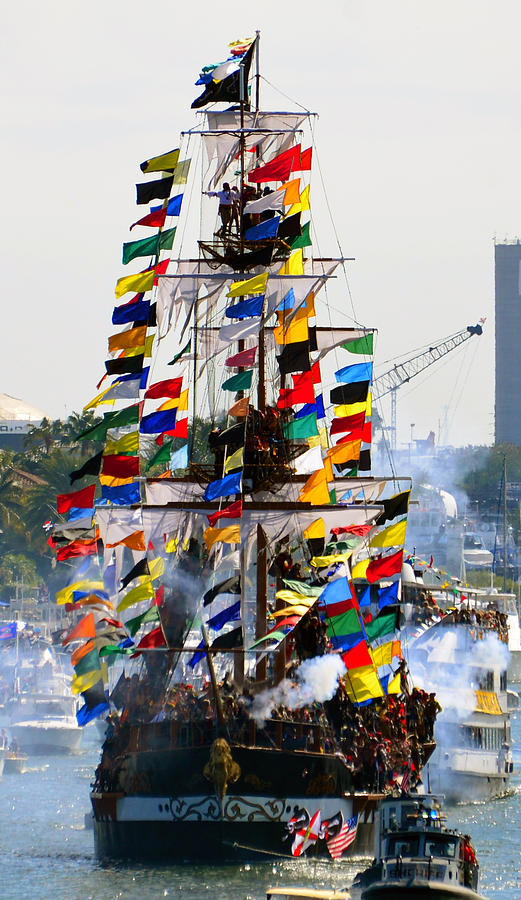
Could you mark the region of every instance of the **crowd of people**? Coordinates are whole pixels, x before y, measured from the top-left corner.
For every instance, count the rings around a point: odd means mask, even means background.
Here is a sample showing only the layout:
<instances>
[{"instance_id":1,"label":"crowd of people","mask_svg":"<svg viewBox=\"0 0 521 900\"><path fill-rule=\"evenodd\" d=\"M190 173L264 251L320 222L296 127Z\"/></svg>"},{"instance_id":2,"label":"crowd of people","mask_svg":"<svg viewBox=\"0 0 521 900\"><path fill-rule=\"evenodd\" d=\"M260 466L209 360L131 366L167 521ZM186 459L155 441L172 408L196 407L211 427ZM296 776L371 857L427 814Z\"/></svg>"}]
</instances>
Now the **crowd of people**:
<instances>
[{"instance_id":1,"label":"crowd of people","mask_svg":"<svg viewBox=\"0 0 521 900\"><path fill-rule=\"evenodd\" d=\"M221 191L214 191L204 192L205 196L218 198L219 202L218 212L221 222L221 227L217 232L217 236L224 237L231 235L233 227L238 235L240 234L240 225L242 213L243 231L271 218L276 214L273 210L268 210L258 213L244 213L244 208L246 204L268 195L273 192L267 185L264 189L248 184L242 184L242 194L237 186L230 186L229 182L224 182Z\"/></svg>"}]
</instances>

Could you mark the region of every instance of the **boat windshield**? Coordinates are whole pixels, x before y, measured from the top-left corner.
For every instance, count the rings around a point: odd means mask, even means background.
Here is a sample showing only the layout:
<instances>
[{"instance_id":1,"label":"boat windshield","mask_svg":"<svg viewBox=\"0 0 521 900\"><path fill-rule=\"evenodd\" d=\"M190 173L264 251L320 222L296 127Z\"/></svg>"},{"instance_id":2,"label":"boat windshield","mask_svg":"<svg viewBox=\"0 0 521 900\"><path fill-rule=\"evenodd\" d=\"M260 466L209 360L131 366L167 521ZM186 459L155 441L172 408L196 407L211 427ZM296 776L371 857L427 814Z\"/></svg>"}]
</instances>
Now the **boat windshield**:
<instances>
[{"instance_id":1,"label":"boat windshield","mask_svg":"<svg viewBox=\"0 0 521 900\"><path fill-rule=\"evenodd\" d=\"M389 841L389 846L388 855L392 857L405 856L407 857L418 856L419 846L419 838L411 837L396 836L391 838Z\"/></svg>"},{"instance_id":2,"label":"boat windshield","mask_svg":"<svg viewBox=\"0 0 521 900\"><path fill-rule=\"evenodd\" d=\"M434 856L454 859L456 855L457 841L443 837L427 837L425 841L425 856Z\"/></svg>"}]
</instances>

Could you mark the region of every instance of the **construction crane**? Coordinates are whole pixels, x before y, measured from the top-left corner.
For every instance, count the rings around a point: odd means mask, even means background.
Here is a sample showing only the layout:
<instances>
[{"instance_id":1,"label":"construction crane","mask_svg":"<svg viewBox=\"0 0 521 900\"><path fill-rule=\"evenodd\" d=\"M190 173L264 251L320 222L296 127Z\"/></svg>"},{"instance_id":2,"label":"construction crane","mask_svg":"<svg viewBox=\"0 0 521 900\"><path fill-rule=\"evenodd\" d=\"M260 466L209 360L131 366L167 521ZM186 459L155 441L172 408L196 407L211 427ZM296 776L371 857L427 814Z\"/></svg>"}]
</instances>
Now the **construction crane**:
<instances>
[{"instance_id":1,"label":"construction crane","mask_svg":"<svg viewBox=\"0 0 521 900\"><path fill-rule=\"evenodd\" d=\"M399 388L450 352L460 346L475 335L480 336L483 332L482 323L474 326L469 326L465 329L443 340L403 362L397 364L375 379L372 388L373 400L378 400L391 393L391 443L392 449L396 449L396 435L397 431L396 412L396 395Z\"/></svg>"}]
</instances>

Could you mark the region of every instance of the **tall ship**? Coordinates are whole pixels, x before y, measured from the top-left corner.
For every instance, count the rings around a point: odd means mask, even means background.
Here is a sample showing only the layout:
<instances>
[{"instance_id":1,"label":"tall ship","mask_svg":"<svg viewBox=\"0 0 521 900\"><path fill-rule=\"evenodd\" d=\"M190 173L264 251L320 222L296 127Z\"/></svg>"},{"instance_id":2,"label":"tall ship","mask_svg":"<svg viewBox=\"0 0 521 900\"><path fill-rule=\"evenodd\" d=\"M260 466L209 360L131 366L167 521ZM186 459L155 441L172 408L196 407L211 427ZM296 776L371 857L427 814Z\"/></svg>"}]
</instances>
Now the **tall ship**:
<instances>
[{"instance_id":1,"label":"tall ship","mask_svg":"<svg viewBox=\"0 0 521 900\"><path fill-rule=\"evenodd\" d=\"M375 804L393 784L415 784L432 749L432 722L425 721L421 738L408 728L411 695L401 651L399 591L411 479L374 477L370 468L373 331L347 319L347 285L342 280L346 258L318 256L311 210L315 115L306 111L266 111L261 108L260 35L254 39L232 44L226 61L204 67L197 82L202 92L192 105L201 121L180 136L180 145L140 164L146 179L137 184L137 204L150 205L131 227L147 235L123 244L123 264L145 257L146 269L118 278L112 323L123 328L110 336L106 372L86 409L111 409L77 437L99 450L70 476L75 490L59 496L57 510L65 518L53 529L59 561L81 557L77 571L56 597L74 617L64 641L72 648L73 690L83 697L79 723L107 716L107 730L92 790L96 852L101 857L225 860L302 853L304 845L331 855L349 826L353 850L371 848Z\"/></svg>"}]
</instances>

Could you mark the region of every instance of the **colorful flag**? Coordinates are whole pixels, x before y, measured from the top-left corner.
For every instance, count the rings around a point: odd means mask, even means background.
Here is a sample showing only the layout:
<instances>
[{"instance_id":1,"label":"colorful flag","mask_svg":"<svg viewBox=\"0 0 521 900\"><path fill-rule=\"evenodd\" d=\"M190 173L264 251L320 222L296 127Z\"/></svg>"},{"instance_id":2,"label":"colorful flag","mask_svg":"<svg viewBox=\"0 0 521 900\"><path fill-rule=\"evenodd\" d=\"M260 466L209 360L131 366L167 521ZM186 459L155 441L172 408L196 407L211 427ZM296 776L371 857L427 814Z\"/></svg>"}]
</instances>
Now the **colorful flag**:
<instances>
[{"instance_id":1,"label":"colorful flag","mask_svg":"<svg viewBox=\"0 0 521 900\"><path fill-rule=\"evenodd\" d=\"M339 859L345 851L356 839L358 820L358 814L344 821L342 813L340 812L341 825L338 829L330 828L325 836L326 843L332 859Z\"/></svg>"},{"instance_id":2,"label":"colorful flag","mask_svg":"<svg viewBox=\"0 0 521 900\"><path fill-rule=\"evenodd\" d=\"M174 181L174 174L167 177L136 184L136 205L148 204L152 199L165 199L169 197Z\"/></svg>"},{"instance_id":3,"label":"colorful flag","mask_svg":"<svg viewBox=\"0 0 521 900\"><path fill-rule=\"evenodd\" d=\"M116 505L129 505L140 502L141 498L140 483L133 483L117 487L112 487L102 486L102 499Z\"/></svg>"},{"instance_id":4,"label":"colorful flag","mask_svg":"<svg viewBox=\"0 0 521 900\"><path fill-rule=\"evenodd\" d=\"M57 496L57 513L62 514L74 507L81 508L92 508L94 500L96 485L93 484L81 490Z\"/></svg>"},{"instance_id":5,"label":"colorful flag","mask_svg":"<svg viewBox=\"0 0 521 900\"><path fill-rule=\"evenodd\" d=\"M228 594L237 595L241 593L240 575L236 575L227 579L208 590L203 597L203 606L207 606L220 594Z\"/></svg>"},{"instance_id":6,"label":"colorful flag","mask_svg":"<svg viewBox=\"0 0 521 900\"><path fill-rule=\"evenodd\" d=\"M228 411L228 415L239 418L242 417L247 416L249 411L250 397L245 397L239 399L232 405Z\"/></svg>"},{"instance_id":7,"label":"colorful flag","mask_svg":"<svg viewBox=\"0 0 521 900\"><path fill-rule=\"evenodd\" d=\"M187 468L188 464L188 444L186 444L171 454L169 467L171 472L175 472L176 470L183 469Z\"/></svg>"},{"instance_id":8,"label":"colorful flag","mask_svg":"<svg viewBox=\"0 0 521 900\"><path fill-rule=\"evenodd\" d=\"M407 517L398 522L382 530L369 541L369 546L373 548L384 548L403 544L405 540L407 523Z\"/></svg>"},{"instance_id":9,"label":"colorful flag","mask_svg":"<svg viewBox=\"0 0 521 900\"><path fill-rule=\"evenodd\" d=\"M126 621L125 626L130 635L133 637L137 634L142 624L153 621L158 621L160 618L158 607L154 604L146 611L138 616Z\"/></svg>"},{"instance_id":10,"label":"colorful flag","mask_svg":"<svg viewBox=\"0 0 521 900\"><path fill-rule=\"evenodd\" d=\"M308 847L314 844L318 839L320 830L321 818L321 813L319 809L313 816L308 825L296 831L294 840L291 848L293 856L298 857L302 855Z\"/></svg>"},{"instance_id":11,"label":"colorful flag","mask_svg":"<svg viewBox=\"0 0 521 900\"><path fill-rule=\"evenodd\" d=\"M367 381L372 382L372 372L373 366L372 362L367 362L365 363L360 363L344 367L338 370L334 373L337 381L346 384L358 383Z\"/></svg>"},{"instance_id":12,"label":"colorful flag","mask_svg":"<svg viewBox=\"0 0 521 900\"><path fill-rule=\"evenodd\" d=\"M12 639L16 638L17 630L17 621L11 623L0 626L0 640L5 640Z\"/></svg>"},{"instance_id":13,"label":"colorful flag","mask_svg":"<svg viewBox=\"0 0 521 900\"><path fill-rule=\"evenodd\" d=\"M257 347L253 347L242 351L226 359L224 364L228 367L248 367L254 365L257 349Z\"/></svg>"},{"instance_id":14,"label":"colorful flag","mask_svg":"<svg viewBox=\"0 0 521 900\"><path fill-rule=\"evenodd\" d=\"M365 403L369 392L370 383L367 379L366 381L356 381L350 384L343 384L330 390L330 400L331 404L349 405L357 403ZM335 410L335 414L339 416L352 414L360 410L345 411L345 413Z\"/></svg>"},{"instance_id":15,"label":"colorful flag","mask_svg":"<svg viewBox=\"0 0 521 900\"><path fill-rule=\"evenodd\" d=\"M140 460L137 455L129 456L118 454L114 454L103 457L102 475L120 479L128 479L139 475L140 467Z\"/></svg>"},{"instance_id":16,"label":"colorful flag","mask_svg":"<svg viewBox=\"0 0 521 900\"><path fill-rule=\"evenodd\" d=\"M383 525L386 521L390 521L399 515L406 515L408 510L408 506L410 494L410 490L407 490L382 501L384 508L383 512L378 516L377 523L379 525Z\"/></svg>"},{"instance_id":17,"label":"colorful flag","mask_svg":"<svg viewBox=\"0 0 521 900\"><path fill-rule=\"evenodd\" d=\"M136 258L152 256L159 256L161 250L171 250L176 232L176 226L170 229L161 231L152 237L130 242L123 243L122 262L125 265Z\"/></svg>"},{"instance_id":18,"label":"colorful flag","mask_svg":"<svg viewBox=\"0 0 521 900\"><path fill-rule=\"evenodd\" d=\"M352 353L373 356L373 345L374 333L370 332L362 337L342 343L342 347Z\"/></svg>"},{"instance_id":19,"label":"colorful flag","mask_svg":"<svg viewBox=\"0 0 521 900\"><path fill-rule=\"evenodd\" d=\"M140 530L137 530L117 541L113 543L105 543L105 548L107 549L119 546L125 546L132 550L146 550L144 531Z\"/></svg>"},{"instance_id":20,"label":"colorful flag","mask_svg":"<svg viewBox=\"0 0 521 900\"><path fill-rule=\"evenodd\" d=\"M236 451L226 458L224 466L224 470L226 474L230 473L237 469L241 468L243 465L243 460L244 448L240 446Z\"/></svg>"},{"instance_id":21,"label":"colorful flag","mask_svg":"<svg viewBox=\"0 0 521 900\"><path fill-rule=\"evenodd\" d=\"M91 539L93 540L83 541L79 540L71 542L65 547L57 551L56 558L58 562L67 560L68 559L92 555L96 554L97 550L97 539Z\"/></svg>"},{"instance_id":22,"label":"colorful flag","mask_svg":"<svg viewBox=\"0 0 521 900\"><path fill-rule=\"evenodd\" d=\"M93 613L89 613L76 624L72 629L62 640L62 645L65 646L72 641L93 638L96 636L95 623Z\"/></svg>"},{"instance_id":23,"label":"colorful flag","mask_svg":"<svg viewBox=\"0 0 521 900\"><path fill-rule=\"evenodd\" d=\"M326 473L324 469L320 469L311 475L307 480L299 495L299 501L311 503L313 505L322 505L330 503L330 499L327 481Z\"/></svg>"},{"instance_id":24,"label":"colorful flag","mask_svg":"<svg viewBox=\"0 0 521 900\"><path fill-rule=\"evenodd\" d=\"M129 229L130 231L137 225L162 228L165 222L167 213L167 206L163 206L158 208L153 208L151 212L132 224Z\"/></svg>"},{"instance_id":25,"label":"colorful flag","mask_svg":"<svg viewBox=\"0 0 521 900\"><path fill-rule=\"evenodd\" d=\"M163 171L171 171L177 166L181 149L177 148L157 156L145 161L140 164L140 168L143 173Z\"/></svg>"},{"instance_id":26,"label":"colorful flag","mask_svg":"<svg viewBox=\"0 0 521 900\"><path fill-rule=\"evenodd\" d=\"M242 471L234 474L228 475L221 479L215 480L208 485L203 496L203 501L211 501L223 497L229 496L233 494L240 494L242 490Z\"/></svg>"},{"instance_id":27,"label":"colorful flag","mask_svg":"<svg viewBox=\"0 0 521 900\"><path fill-rule=\"evenodd\" d=\"M117 605L118 612L122 612L128 608L144 600L149 600L153 598L155 594L155 590L151 578L150 580L137 585L128 592Z\"/></svg>"},{"instance_id":28,"label":"colorful flag","mask_svg":"<svg viewBox=\"0 0 521 900\"><path fill-rule=\"evenodd\" d=\"M181 391L183 378L179 377L177 378L164 380L151 385L146 391L144 399L157 399L165 397L174 399L179 398Z\"/></svg>"},{"instance_id":29,"label":"colorful flag","mask_svg":"<svg viewBox=\"0 0 521 900\"><path fill-rule=\"evenodd\" d=\"M266 164L253 170L248 175L248 181L251 183L262 183L274 181L286 182L293 169L297 169L300 163L300 157L301 145L299 144L279 154Z\"/></svg>"},{"instance_id":30,"label":"colorful flag","mask_svg":"<svg viewBox=\"0 0 521 900\"><path fill-rule=\"evenodd\" d=\"M248 96L247 84L252 60L257 42L256 38L248 49L241 62L234 71L217 81L211 80L206 84L203 93L193 101L191 108L199 109L209 103L220 102L235 103Z\"/></svg>"},{"instance_id":31,"label":"colorful flag","mask_svg":"<svg viewBox=\"0 0 521 900\"><path fill-rule=\"evenodd\" d=\"M216 528L210 527L205 530L203 536L208 552L216 542L236 544L240 544L240 525L233 525L222 528Z\"/></svg>"},{"instance_id":32,"label":"colorful flag","mask_svg":"<svg viewBox=\"0 0 521 900\"><path fill-rule=\"evenodd\" d=\"M251 369L235 375L227 379L222 385L222 390L233 391L249 390L251 386L253 374L253 370Z\"/></svg>"},{"instance_id":33,"label":"colorful flag","mask_svg":"<svg viewBox=\"0 0 521 900\"><path fill-rule=\"evenodd\" d=\"M80 469L74 471L69 474L71 485L77 480L81 479L87 475L95 476L99 474L103 457L103 451L100 452L86 461Z\"/></svg>"},{"instance_id":34,"label":"colorful flag","mask_svg":"<svg viewBox=\"0 0 521 900\"><path fill-rule=\"evenodd\" d=\"M283 433L287 440L300 440L308 438L318 434L318 429L317 424L316 413L312 413L299 419L295 419L288 423L283 423Z\"/></svg>"},{"instance_id":35,"label":"colorful flag","mask_svg":"<svg viewBox=\"0 0 521 900\"><path fill-rule=\"evenodd\" d=\"M260 316L262 313L264 301L264 294L260 294L246 300L243 300L229 307L225 311L225 315L227 318L238 319L248 318L254 316Z\"/></svg>"},{"instance_id":36,"label":"colorful flag","mask_svg":"<svg viewBox=\"0 0 521 900\"><path fill-rule=\"evenodd\" d=\"M309 341L305 340L301 342L289 344L283 347L281 354L276 357L281 375L300 372L309 371L311 367L309 355Z\"/></svg>"},{"instance_id":37,"label":"colorful flag","mask_svg":"<svg viewBox=\"0 0 521 900\"><path fill-rule=\"evenodd\" d=\"M177 410L173 409L160 412L155 412L142 417L140 424L140 433L145 434L158 434L175 430Z\"/></svg>"},{"instance_id":38,"label":"colorful flag","mask_svg":"<svg viewBox=\"0 0 521 900\"><path fill-rule=\"evenodd\" d=\"M214 526L217 521L222 518L242 518L242 500L238 500L228 506L209 515L208 516L209 525Z\"/></svg>"},{"instance_id":39,"label":"colorful flag","mask_svg":"<svg viewBox=\"0 0 521 900\"><path fill-rule=\"evenodd\" d=\"M264 294L268 278L268 273L263 273L242 281L232 283L231 287L227 294L227 297L232 297L253 294Z\"/></svg>"}]
</instances>

